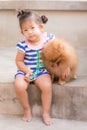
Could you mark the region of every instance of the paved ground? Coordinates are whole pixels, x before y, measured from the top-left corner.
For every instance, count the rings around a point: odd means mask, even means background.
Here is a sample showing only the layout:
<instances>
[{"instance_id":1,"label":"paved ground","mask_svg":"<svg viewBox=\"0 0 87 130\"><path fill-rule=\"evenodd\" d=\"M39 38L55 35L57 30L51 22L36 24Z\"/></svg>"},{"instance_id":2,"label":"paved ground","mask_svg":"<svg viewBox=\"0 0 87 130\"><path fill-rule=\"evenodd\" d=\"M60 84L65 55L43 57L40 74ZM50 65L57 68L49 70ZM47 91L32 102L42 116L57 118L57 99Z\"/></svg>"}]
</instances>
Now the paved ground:
<instances>
[{"instance_id":1,"label":"paved ground","mask_svg":"<svg viewBox=\"0 0 87 130\"><path fill-rule=\"evenodd\" d=\"M50 126L43 125L45 124L43 123L41 118L37 118L33 117L32 121L30 123L22 121L20 118L20 116L4 115L0 115L0 130L49 130L47 129L52 130L87 130L87 122L83 122L70 120L56 119L52 119L54 120L54 124Z\"/></svg>"}]
</instances>

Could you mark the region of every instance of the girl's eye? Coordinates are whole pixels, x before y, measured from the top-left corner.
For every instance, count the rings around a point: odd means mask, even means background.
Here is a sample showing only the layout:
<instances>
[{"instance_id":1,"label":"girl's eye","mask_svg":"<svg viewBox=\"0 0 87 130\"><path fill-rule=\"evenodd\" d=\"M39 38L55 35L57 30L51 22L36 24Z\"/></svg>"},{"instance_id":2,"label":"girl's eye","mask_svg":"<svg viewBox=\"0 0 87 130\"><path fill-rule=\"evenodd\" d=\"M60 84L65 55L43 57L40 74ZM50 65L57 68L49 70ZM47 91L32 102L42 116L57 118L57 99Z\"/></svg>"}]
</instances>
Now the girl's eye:
<instances>
[{"instance_id":1,"label":"girl's eye","mask_svg":"<svg viewBox=\"0 0 87 130\"><path fill-rule=\"evenodd\" d=\"M32 27L33 30L35 27Z\"/></svg>"},{"instance_id":2,"label":"girl's eye","mask_svg":"<svg viewBox=\"0 0 87 130\"><path fill-rule=\"evenodd\" d=\"M24 31L28 31L26 28Z\"/></svg>"}]
</instances>

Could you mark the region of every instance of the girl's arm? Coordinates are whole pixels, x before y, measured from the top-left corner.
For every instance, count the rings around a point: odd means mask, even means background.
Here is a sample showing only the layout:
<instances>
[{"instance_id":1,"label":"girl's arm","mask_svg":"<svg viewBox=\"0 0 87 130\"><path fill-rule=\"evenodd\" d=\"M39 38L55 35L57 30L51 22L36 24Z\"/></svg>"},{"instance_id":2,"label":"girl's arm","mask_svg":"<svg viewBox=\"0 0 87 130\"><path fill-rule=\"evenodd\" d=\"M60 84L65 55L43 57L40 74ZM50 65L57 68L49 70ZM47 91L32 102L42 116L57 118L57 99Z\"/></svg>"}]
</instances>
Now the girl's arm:
<instances>
[{"instance_id":1,"label":"girl's arm","mask_svg":"<svg viewBox=\"0 0 87 130\"><path fill-rule=\"evenodd\" d=\"M30 73L28 74L32 74L32 70L28 67L30 66L26 66L24 63L24 59L25 53L21 51L18 51L16 57L15 61L17 66L19 70L23 71L25 74Z\"/></svg>"}]
</instances>

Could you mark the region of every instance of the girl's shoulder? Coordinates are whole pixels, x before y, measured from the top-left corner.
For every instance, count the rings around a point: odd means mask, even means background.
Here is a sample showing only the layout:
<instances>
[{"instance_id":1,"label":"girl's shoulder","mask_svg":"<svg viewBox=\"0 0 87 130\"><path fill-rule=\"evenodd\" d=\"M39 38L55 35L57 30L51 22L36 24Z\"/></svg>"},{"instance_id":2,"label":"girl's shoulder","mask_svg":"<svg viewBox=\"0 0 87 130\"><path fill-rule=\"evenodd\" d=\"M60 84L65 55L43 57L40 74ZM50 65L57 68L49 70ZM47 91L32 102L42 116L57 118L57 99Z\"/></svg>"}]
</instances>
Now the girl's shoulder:
<instances>
[{"instance_id":1,"label":"girl's shoulder","mask_svg":"<svg viewBox=\"0 0 87 130\"><path fill-rule=\"evenodd\" d=\"M26 43L24 39L23 41L19 41L16 45L20 44L21 45L25 45Z\"/></svg>"},{"instance_id":2,"label":"girl's shoulder","mask_svg":"<svg viewBox=\"0 0 87 130\"><path fill-rule=\"evenodd\" d=\"M55 35L51 33L49 33L48 35L47 33L47 38L50 40L55 38Z\"/></svg>"},{"instance_id":3,"label":"girl's shoulder","mask_svg":"<svg viewBox=\"0 0 87 130\"><path fill-rule=\"evenodd\" d=\"M55 35L51 33L45 33L45 39L47 43L49 40L55 39Z\"/></svg>"},{"instance_id":4,"label":"girl's shoulder","mask_svg":"<svg viewBox=\"0 0 87 130\"><path fill-rule=\"evenodd\" d=\"M17 49L23 51L24 53L27 47L26 42L26 41L25 40L18 42L16 45Z\"/></svg>"}]
</instances>

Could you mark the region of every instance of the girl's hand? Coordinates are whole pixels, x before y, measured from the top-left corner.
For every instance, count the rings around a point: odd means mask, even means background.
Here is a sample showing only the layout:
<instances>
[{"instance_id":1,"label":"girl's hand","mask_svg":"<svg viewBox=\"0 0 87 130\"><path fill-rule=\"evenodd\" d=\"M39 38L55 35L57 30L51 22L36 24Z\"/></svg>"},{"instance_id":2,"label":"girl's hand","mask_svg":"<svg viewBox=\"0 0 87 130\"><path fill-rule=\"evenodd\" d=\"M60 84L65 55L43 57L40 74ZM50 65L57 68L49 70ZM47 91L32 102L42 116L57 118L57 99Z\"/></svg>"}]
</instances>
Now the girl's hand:
<instances>
[{"instance_id":1,"label":"girl's hand","mask_svg":"<svg viewBox=\"0 0 87 130\"><path fill-rule=\"evenodd\" d=\"M31 81L29 79L29 76L33 74L33 69L32 71L29 67L28 70L28 71L25 76L24 78L27 82Z\"/></svg>"},{"instance_id":2,"label":"girl's hand","mask_svg":"<svg viewBox=\"0 0 87 130\"><path fill-rule=\"evenodd\" d=\"M31 70L28 66L28 73L27 71L26 76L27 74L32 75L33 74L33 70Z\"/></svg>"},{"instance_id":3,"label":"girl's hand","mask_svg":"<svg viewBox=\"0 0 87 130\"><path fill-rule=\"evenodd\" d=\"M63 79L67 78L70 74L70 67L67 67L64 71L62 75L62 79Z\"/></svg>"}]
</instances>

